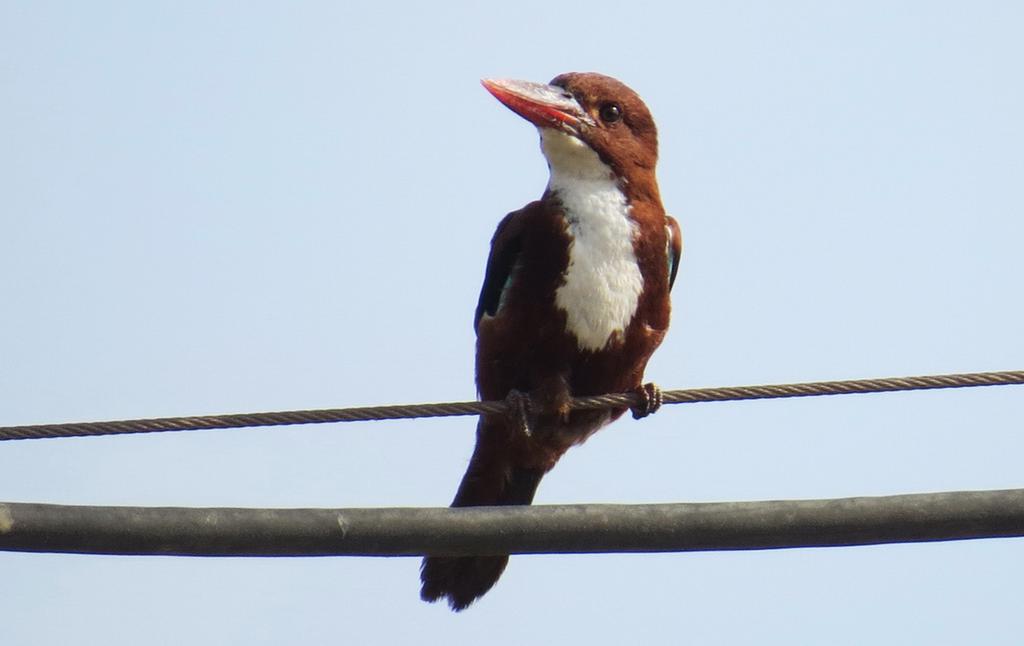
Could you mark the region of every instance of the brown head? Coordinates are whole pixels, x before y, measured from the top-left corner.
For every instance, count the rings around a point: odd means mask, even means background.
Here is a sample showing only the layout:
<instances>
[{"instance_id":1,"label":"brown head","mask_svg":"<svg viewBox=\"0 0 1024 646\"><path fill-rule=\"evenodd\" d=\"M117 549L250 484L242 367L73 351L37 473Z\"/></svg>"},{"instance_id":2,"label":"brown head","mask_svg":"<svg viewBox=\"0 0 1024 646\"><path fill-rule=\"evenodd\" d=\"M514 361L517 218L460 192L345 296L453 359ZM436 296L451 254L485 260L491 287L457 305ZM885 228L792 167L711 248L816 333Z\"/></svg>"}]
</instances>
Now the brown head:
<instances>
[{"instance_id":1,"label":"brown head","mask_svg":"<svg viewBox=\"0 0 1024 646\"><path fill-rule=\"evenodd\" d=\"M555 77L548 85L523 81L486 79L481 82L498 100L539 128L543 137L550 132L561 133L586 145L620 178L635 189L648 185L657 194L654 172L657 160L657 130L648 108L634 91L616 79L596 73L567 73ZM551 166L558 164L545 141L545 153Z\"/></svg>"}]
</instances>

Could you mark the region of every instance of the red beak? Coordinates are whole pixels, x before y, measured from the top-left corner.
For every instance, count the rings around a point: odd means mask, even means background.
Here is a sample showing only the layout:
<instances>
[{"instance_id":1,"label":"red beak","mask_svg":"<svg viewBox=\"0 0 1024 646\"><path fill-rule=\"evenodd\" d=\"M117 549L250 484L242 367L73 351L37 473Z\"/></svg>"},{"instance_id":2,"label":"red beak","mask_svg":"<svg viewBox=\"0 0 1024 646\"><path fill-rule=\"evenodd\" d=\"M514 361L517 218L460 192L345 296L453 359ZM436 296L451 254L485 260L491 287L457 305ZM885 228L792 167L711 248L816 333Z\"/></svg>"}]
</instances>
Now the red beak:
<instances>
[{"instance_id":1,"label":"red beak","mask_svg":"<svg viewBox=\"0 0 1024 646\"><path fill-rule=\"evenodd\" d=\"M482 84L489 92L510 109L540 128L566 129L577 134L581 126L594 125L594 121L583 109L573 96L561 87L519 80L497 79L482 79Z\"/></svg>"}]
</instances>

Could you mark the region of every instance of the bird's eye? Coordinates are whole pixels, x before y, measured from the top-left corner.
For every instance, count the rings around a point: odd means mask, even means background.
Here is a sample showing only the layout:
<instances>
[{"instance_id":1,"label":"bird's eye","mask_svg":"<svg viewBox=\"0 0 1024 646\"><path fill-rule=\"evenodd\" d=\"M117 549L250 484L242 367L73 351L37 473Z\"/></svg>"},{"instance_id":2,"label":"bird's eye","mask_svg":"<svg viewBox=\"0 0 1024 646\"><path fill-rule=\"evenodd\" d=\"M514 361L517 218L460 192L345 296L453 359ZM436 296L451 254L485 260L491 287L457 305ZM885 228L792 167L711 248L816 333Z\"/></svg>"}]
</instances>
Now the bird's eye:
<instances>
[{"instance_id":1,"label":"bird's eye","mask_svg":"<svg viewBox=\"0 0 1024 646\"><path fill-rule=\"evenodd\" d=\"M622 115L622 109L617 103L604 103L600 108L599 113L600 119L606 123L613 123L621 119Z\"/></svg>"}]
</instances>

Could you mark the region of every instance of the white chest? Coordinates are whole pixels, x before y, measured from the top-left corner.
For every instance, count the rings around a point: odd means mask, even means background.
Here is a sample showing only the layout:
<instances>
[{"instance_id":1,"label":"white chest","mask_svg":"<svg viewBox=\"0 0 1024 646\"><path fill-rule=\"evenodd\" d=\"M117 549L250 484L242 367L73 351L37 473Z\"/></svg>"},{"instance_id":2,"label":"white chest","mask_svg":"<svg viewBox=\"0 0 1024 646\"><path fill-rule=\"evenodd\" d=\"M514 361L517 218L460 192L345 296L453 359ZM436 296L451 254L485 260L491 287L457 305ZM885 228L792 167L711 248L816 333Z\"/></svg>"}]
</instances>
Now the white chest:
<instances>
[{"instance_id":1,"label":"white chest","mask_svg":"<svg viewBox=\"0 0 1024 646\"><path fill-rule=\"evenodd\" d=\"M615 333L624 331L635 314L643 286L643 279L635 254L633 242L637 234L636 225L629 217L629 204L607 167L588 149L602 169L599 173L567 173L553 163L549 189L555 192L564 206L570 240L568 265L561 285L555 292L555 305L566 314L568 331L574 336L581 349L596 351L603 349Z\"/></svg>"}]
</instances>

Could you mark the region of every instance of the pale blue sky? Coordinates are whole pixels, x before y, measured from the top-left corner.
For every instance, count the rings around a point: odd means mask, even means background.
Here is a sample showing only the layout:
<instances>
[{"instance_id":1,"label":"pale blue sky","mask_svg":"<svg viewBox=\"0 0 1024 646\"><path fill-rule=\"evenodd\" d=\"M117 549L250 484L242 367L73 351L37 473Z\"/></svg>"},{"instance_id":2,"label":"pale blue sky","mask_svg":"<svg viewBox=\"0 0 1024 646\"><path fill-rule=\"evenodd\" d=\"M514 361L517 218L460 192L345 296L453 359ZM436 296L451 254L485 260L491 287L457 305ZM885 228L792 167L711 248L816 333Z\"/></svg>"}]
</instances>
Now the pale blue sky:
<instances>
[{"instance_id":1,"label":"pale blue sky","mask_svg":"<svg viewBox=\"0 0 1024 646\"><path fill-rule=\"evenodd\" d=\"M547 175L534 131L479 87L481 76L546 80L563 71L597 70L620 78L644 96L660 127L662 197L684 228L687 248L675 291L675 324L647 374L666 388L1024 368L1020 294L1024 199L1024 9L1016 2L549 3L473 4L0 2L0 425L472 398L472 317L491 233L501 215L540 195ZM175 559L0 554L3 644L549 643L1015 643L1024 628L1019 606L1024 541L1002 540L923 545L718 554L516 557L495 590L461 616L418 601L418 559ZM619 421L567 456L541 486L538 503L694 501L806 498L1024 486L1024 390L1011 388L670 407L647 421ZM439 506L449 502L471 450L474 422L469 418L0 444L0 500L64 503L205 506Z\"/></svg>"}]
</instances>

